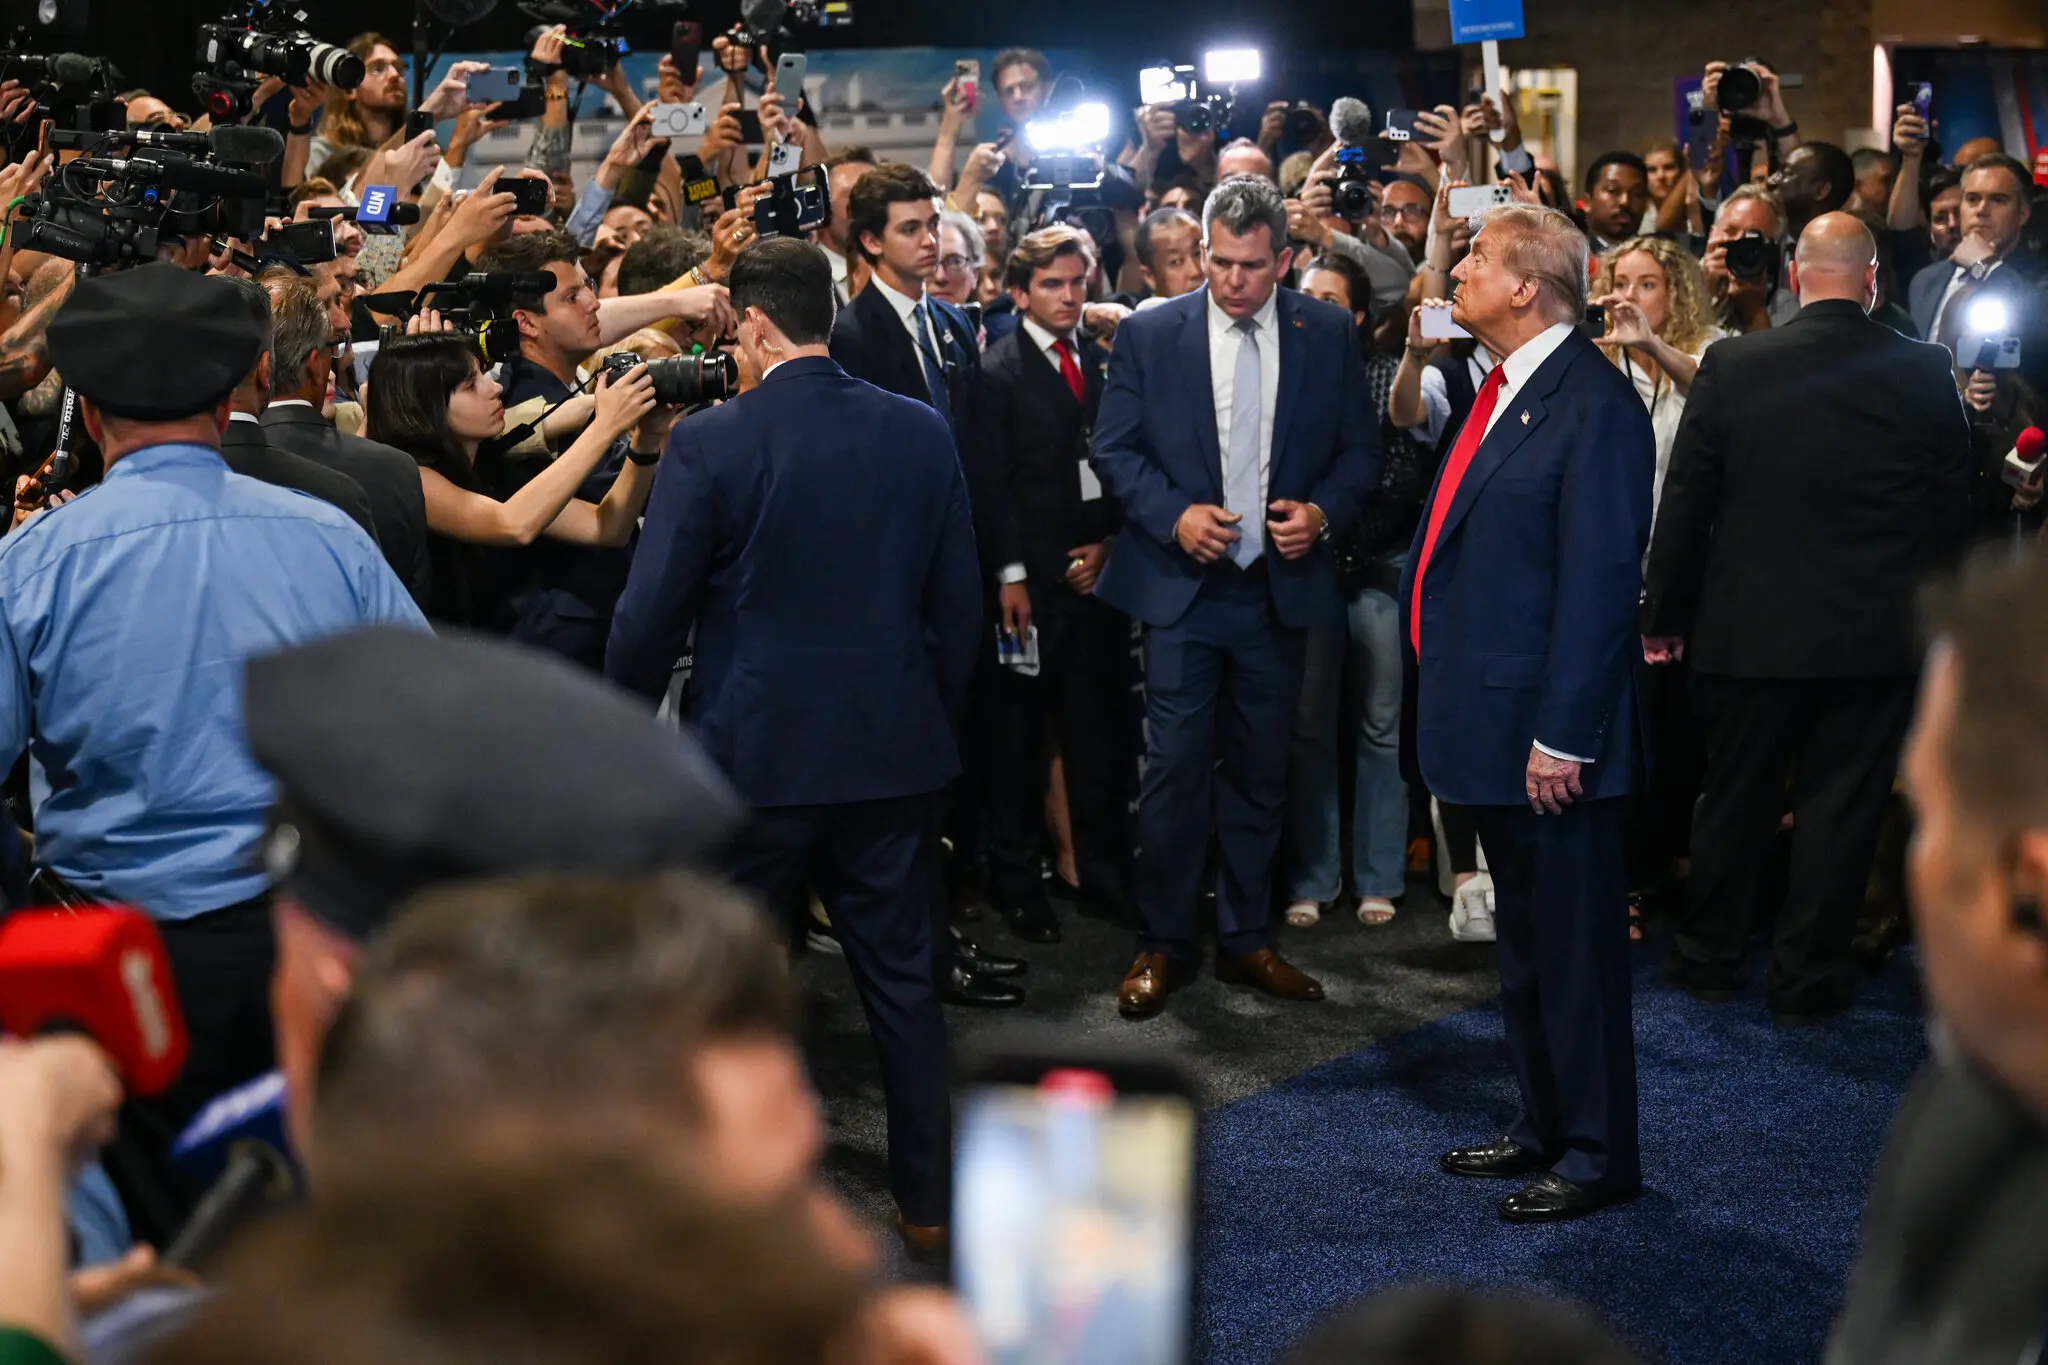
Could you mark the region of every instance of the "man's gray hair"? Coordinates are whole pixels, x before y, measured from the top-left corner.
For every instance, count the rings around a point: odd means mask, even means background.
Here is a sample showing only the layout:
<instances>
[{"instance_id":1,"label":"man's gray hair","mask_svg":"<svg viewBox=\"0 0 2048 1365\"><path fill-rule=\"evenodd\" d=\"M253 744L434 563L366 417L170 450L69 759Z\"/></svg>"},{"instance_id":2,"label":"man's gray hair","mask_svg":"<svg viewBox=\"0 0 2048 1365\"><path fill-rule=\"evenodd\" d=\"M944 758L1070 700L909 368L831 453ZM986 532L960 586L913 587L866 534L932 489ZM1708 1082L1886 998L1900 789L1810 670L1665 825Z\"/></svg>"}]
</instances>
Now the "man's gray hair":
<instances>
[{"instance_id":1,"label":"man's gray hair","mask_svg":"<svg viewBox=\"0 0 2048 1365\"><path fill-rule=\"evenodd\" d=\"M274 326L270 348L273 393L297 393L306 383L305 367L311 355L331 345L332 333L329 309L319 300L317 283L307 279L291 279L271 285Z\"/></svg>"},{"instance_id":2,"label":"man's gray hair","mask_svg":"<svg viewBox=\"0 0 2048 1365\"><path fill-rule=\"evenodd\" d=\"M1728 194L1716 212L1723 215L1733 205L1744 200L1755 200L1772 213L1777 229L1773 236L1782 239L1786 233L1789 220L1783 201L1776 192L1763 185L1747 183L1737 187Z\"/></svg>"},{"instance_id":3,"label":"man's gray hair","mask_svg":"<svg viewBox=\"0 0 2048 1365\"><path fill-rule=\"evenodd\" d=\"M1481 229L1498 228L1508 234L1502 243L1500 231L1494 237L1503 267L1518 277L1536 283L1546 304L1545 312L1552 322L1566 321L1576 324L1584 320L1590 271L1590 240L1566 214L1551 207L1516 203L1493 209L1485 215Z\"/></svg>"},{"instance_id":4,"label":"man's gray hair","mask_svg":"<svg viewBox=\"0 0 2048 1365\"><path fill-rule=\"evenodd\" d=\"M986 263L986 248L984 236L974 218L965 212L955 209L945 209L941 216L942 227L950 226L960 233L978 269Z\"/></svg>"},{"instance_id":5,"label":"man's gray hair","mask_svg":"<svg viewBox=\"0 0 2048 1365\"><path fill-rule=\"evenodd\" d=\"M1224 180L1210 193L1203 207L1202 218L1205 245L1210 241L1212 227L1218 223L1235 236L1247 235L1260 226L1268 227L1272 249L1276 254L1287 247L1289 241L1286 204L1281 192L1272 181L1260 176L1240 175Z\"/></svg>"}]
</instances>

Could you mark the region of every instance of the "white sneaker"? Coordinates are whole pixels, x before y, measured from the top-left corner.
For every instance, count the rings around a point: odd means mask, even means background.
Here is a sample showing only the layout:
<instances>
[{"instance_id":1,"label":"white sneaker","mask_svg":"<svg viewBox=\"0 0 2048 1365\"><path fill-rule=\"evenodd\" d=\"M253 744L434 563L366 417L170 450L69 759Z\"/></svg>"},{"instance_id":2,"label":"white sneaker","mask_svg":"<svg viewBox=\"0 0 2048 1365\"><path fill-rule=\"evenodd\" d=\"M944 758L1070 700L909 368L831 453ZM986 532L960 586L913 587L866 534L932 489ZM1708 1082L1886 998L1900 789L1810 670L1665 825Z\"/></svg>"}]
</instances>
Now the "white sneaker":
<instances>
[{"instance_id":1,"label":"white sneaker","mask_svg":"<svg viewBox=\"0 0 2048 1365\"><path fill-rule=\"evenodd\" d=\"M833 956L844 956L844 950L821 902L813 896L810 904L809 919L806 935L806 948L811 951Z\"/></svg>"},{"instance_id":2,"label":"white sneaker","mask_svg":"<svg viewBox=\"0 0 2048 1365\"><path fill-rule=\"evenodd\" d=\"M1449 917L1449 927L1454 940L1461 942L1494 942L1496 938L1494 919L1495 896L1490 874L1482 872L1456 891Z\"/></svg>"}]
</instances>

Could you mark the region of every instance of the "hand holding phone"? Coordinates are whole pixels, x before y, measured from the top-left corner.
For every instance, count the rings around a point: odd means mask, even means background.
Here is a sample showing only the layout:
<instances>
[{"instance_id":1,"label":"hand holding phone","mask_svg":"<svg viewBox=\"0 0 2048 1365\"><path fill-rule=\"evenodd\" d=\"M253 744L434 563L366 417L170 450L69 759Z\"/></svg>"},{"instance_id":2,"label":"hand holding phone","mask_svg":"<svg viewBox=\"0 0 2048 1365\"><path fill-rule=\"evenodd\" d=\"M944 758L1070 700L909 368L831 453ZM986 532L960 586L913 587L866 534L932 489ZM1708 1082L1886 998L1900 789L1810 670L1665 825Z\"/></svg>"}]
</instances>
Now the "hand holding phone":
<instances>
[{"instance_id":1,"label":"hand holding phone","mask_svg":"<svg viewBox=\"0 0 2048 1365\"><path fill-rule=\"evenodd\" d=\"M1451 303L1447 300L1424 300L1418 307L1418 328L1420 337L1425 340L1449 340L1471 337L1470 333L1452 320Z\"/></svg>"},{"instance_id":2,"label":"hand holding phone","mask_svg":"<svg viewBox=\"0 0 2048 1365\"><path fill-rule=\"evenodd\" d=\"M1477 219L1492 209L1510 204L1513 198L1512 189L1503 185L1455 186L1450 189L1446 206L1447 212L1452 219Z\"/></svg>"},{"instance_id":3,"label":"hand holding phone","mask_svg":"<svg viewBox=\"0 0 2048 1365\"><path fill-rule=\"evenodd\" d=\"M1389 141L1406 142L1414 140L1416 133L1416 121L1420 111L1409 109L1389 109L1386 113L1382 137Z\"/></svg>"},{"instance_id":4,"label":"hand holding phone","mask_svg":"<svg viewBox=\"0 0 2048 1365\"><path fill-rule=\"evenodd\" d=\"M649 107L649 134L656 139L671 139L703 136L710 126L710 112L702 103L657 103Z\"/></svg>"},{"instance_id":5,"label":"hand holding phone","mask_svg":"<svg viewBox=\"0 0 2048 1365\"><path fill-rule=\"evenodd\" d=\"M515 100L519 97L524 77L520 68L493 68L472 75L465 81L465 98L473 104L501 103Z\"/></svg>"}]
</instances>

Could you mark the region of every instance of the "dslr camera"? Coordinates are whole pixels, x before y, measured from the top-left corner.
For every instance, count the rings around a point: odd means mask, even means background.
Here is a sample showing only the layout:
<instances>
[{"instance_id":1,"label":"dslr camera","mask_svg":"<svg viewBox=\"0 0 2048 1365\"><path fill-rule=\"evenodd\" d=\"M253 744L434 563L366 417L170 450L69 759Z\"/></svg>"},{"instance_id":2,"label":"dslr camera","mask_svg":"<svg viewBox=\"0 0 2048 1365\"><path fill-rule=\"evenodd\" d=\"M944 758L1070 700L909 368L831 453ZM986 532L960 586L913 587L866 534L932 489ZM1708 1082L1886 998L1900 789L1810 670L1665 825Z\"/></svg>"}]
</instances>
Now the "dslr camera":
<instances>
[{"instance_id":1,"label":"dslr camera","mask_svg":"<svg viewBox=\"0 0 2048 1365\"><path fill-rule=\"evenodd\" d=\"M722 351L708 351L701 354L646 360L636 352L622 351L607 356L602 371L613 382L637 366L644 364L652 381L656 400L661 405L673 407L692 407L730 397L737 389L737 366L733 357Z\"/></svg>"},{"instance_id":2,"label":"dslr camera","mask_svg":"<svg viewBox=\"0 0 2048 1365\"><path fill-rule=\"evenodd\" d=\"M521 339L513 315L515 295L544 296L555 287L555 277L547 272L498 272L472 272L456 282L440 281L423 286L400 310L408 317L432 306L454 327L470 335L479 352L493 365L517 356ZM402 332L403 328L387 328L385 333ZM374 305L383 300L374 297L368 301Z\"/></svg>"},{"instance_id":3,"label":"dslr camera","mask_svg":"<svg viewBox=\"0 0 2048 1365\"><path fill-rule=\"evenodd\" d=\"M519 5L520 10L538 25L527 33L525 41L529 51L543 28L559 24L566 28L560 67L574 79L590 80L604 75L632 51L668 50L671 25L689 11L686 0L572 0L540 0Z\"/></svg>"},{"instance_id":4,"label":"dslr camera","mask_svg":"<svg viewBox=\"0 0 2048 1365\"><path fill-rule=\"evenodd\" d=\"M853 22L852 0L742 0L740 20L726 35L732 45L757 49L770 46L787 47L793 30L800 27L835 28L850 26Z\"/></svg>"},{"instance_id":5,"label":"dslr camera","mask_svg":"<svg viewBox=\"0 0 2048 1365\"><path fill-rule=\"evenodd\" d=\"M216 121L238 120L253 112L253 93L264 78L274 76L301 88L310 80L351 91L361 84L366 71L362 60L345 48L319 41L301 28L303 12L285 10L273 0L251 0L245 7L199 29L193 90Z\"/></svg>"},{"instance_id":6,"label":"dslr camera","mask_svg":"<svg viewBox=\"0 0 2048 1365\"><path fill-rule=\"evenodd\" d=\"M1730 275L1737 281L1747 284L1766 282L1775 288L1782 261L1781 251L1777 242L1756 231L1750 231L1723 244L1725 262Z\"/></svg>"}]
</instances>

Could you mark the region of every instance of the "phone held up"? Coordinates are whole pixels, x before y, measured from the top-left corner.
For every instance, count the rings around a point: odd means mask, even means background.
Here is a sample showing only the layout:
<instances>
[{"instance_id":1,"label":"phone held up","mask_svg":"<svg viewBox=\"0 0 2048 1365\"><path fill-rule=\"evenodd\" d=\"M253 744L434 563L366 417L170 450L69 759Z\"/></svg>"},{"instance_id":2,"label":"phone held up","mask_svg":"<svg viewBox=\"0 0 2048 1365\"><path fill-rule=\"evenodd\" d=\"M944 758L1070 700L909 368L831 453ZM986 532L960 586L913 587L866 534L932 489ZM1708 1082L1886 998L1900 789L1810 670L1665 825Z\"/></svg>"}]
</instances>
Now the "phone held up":
<instances>
[{"instance_id":1,"label":"phone held up","mask_svg":"<svg viewBox=\"0 0 2048 1365\"><path fill-rule=\"evenodd\" d=\"M1053 1365L1179 1365L1188 1358L1192 1323L1198 1095L1186 1071L1163 1057L1124 1051L1089 1052L1051 1045L1010 1047L970 1065L959 1109L953 1208L954 1282L990 1358Z\"/></svg>"}]
</instances>

